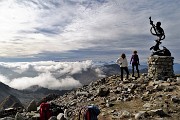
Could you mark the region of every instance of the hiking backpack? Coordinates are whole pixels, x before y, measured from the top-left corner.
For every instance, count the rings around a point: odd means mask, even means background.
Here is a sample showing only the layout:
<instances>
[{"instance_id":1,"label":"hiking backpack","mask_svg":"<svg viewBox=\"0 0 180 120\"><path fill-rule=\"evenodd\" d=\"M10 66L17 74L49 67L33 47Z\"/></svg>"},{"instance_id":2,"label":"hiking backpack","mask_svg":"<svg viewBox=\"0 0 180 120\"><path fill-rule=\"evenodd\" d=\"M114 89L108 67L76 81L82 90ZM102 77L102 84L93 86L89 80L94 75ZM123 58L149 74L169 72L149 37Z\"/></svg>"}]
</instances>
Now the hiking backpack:
<instances>
[{"instance_id":1,"label":"hiking backpack","mask_svg":"<svg viewBox=\"0 0 180 120\"><path fill-rule=\"evenodd\" d=\"M40 120L48 120L52 115L52 110L50 108L50 104L48 103L41 103L40 108Z\"/></svg>"},{"instance_id":2,"label":"hiking backpack","mask_svg":"<svg viewBox=\"0 0 180 120\"><path fill-rule=\"evenodd\" d=\"M83 113L83 120L98 120L98 118L97 118L100 113L100 111L98 107L94 105L90 105L92 106L87 106L82 108L79 113L79 120L80 120L80 116L83 109L84 110Z\"/></svg>"}]
</instances>

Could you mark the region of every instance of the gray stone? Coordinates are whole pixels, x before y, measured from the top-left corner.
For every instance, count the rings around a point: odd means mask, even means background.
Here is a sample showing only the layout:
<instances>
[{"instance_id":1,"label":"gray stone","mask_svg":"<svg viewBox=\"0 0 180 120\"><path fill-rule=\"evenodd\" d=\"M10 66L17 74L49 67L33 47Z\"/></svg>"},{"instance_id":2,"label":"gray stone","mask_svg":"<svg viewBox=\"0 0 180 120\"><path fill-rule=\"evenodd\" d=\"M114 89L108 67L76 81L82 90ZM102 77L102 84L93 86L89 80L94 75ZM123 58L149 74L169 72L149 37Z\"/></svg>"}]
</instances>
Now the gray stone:
<instances>
[{"instance_id":1,"label":"gray stone","mask_svg":"<svg viewBox=\"0 0 180 120\"><path fill-rule=\"evenodd\" d=\"M145 111L139 111L139 112L135 114L135 119L137 120L141 120L146 118L147 115L148 117L148 113Z\"/></svg>"},{"instance_id":2,"label":"gray stone","mask_svg":"<svg viewBox=\"0 0 180 120\"><path fill-rule=\"evenodd\" d=\"M68 119L72 118L73 114L73 112L69 109L65 109L64 112L64 118Z\"/></svg>"},{"instance_id":3,"label":"gray stone","mask_svg":"<svg viewBox=\"0 0 180 120\"><path fill-rule=\"evenodd\" d=\"M180 85L180 77L177 77L176 79L177 83L179 83Z\"/></svg>"},{"instance_id":4,"label":"gray stone","mask_svg":"<svg viewBox=\"0 0 180 120\"><path fill-rule=\"evenodd\" d=\"M26 119L22 114L18 112L15 116L15 119L13 120L26 120Z\"/></svg>"},{"instance_id":5,"label":"gray stone","mask_svg":"<svg viewBox=\"0 0 180 120\"><path fill-rule=\"evenodd\" d=\"M109 88L103 87L99 88L97 91L97 95L101 97L103 97L107 96L110 92Z\"/></svg>"},{"instance_id":6,"label":"gray stone","mask_svg":"<svg viewBox=\"0 0 180 120\"><path fill-rule=\"evenodd\" d=\"M47 120L57 120L57 117L56 116L52 116Z\"/></svg>"},{"instance_id":7,"label":"gray stone","mask_svg":"<svg viewBox=\"0 0 180 120\"><path fill-rule=\"evenodd\" d=\"M121 118L129 118L131 116L130 112L126 111L123 111L120 117Z\"/></svg>"},{"instance_id":8,"label":"gray stone","mask_svg":"<svg viewBox=\"0 0 180 120\"><path fill-rule=\"evenodd\" d=\"M59 113L57 116L57 120L65 120L64 115L63 113Z\"/></svg>"},{"instance_id":9,"label":"gray stone","mask_svg":"<svg viewBox=\"0 0 180 120\"><path fill-rule=\"evenodd\" d=\"M149 108L153 106L151 103L146 103L142 106L145 108Z\"/></svg>"},{"instance_id":10,"label":"gray stone","mask_svg":"<svg viewBox=\"0 0 180 120\"><path fill-rule=\"evenodd\" d=\"M33 115L31 120L39 120L40 118L40 114L38 113L34 113L34 115Z\"/></svg>"},{"instance_id":11,"label":"gray stone","mask_svg":"<svg viewBox=\"0 0 180 120\"><path fill-rule=\"evenodd\" d=\"M0 118L0 120L14 120L14 118L10 117L3 117L5 118Z\"/></svg>"},{"instance_id":12,"label":"gray stone","mask_svg":"<svg viewBox=\"0 0 180 120\"><path fill-rule=\"evenodd\" d=\"M172 102L176 103L180 103L180 98L176 97L178 96L173 96L171 99Z\"/></svg>"},{"instance_id":13,"label":"gray stone","mask_svg":"<svg viewBox=\"0 0 180 120\"><path fill-rule=\"evenodd\" d=\"M175 90L175 87L173 86L167 86L166 88L165 86L164 92L173 92L171 91Z\"/></svg>"},{"instance_id":14,"label":"gray stone","mask_svg":"<svg viewBox=\"0 0 180 120\"><path fill-rule=\"evenodd\" d=\"M82 91L83 92L77 91L76 94L76 96L86 96L86 97L90 94L88 92Z\"/></svg>"},{"instance_id":15,"label":"gray stone","mask_svg":"<svg viewBox=\"0 0 180 120\"><path fill-rule=\"evenodd\" d=\"M168 115L161 109L157 109L153 110L150 110L148 113L153 116L156 116L157 115L161 117L166 117Z\"/></svg>"},{"instance_id":16,"label":"gray stone","mask_svg":"<svg viewBox=\"0 0 180 120\"><path fill-rule=\"evenodd\" d=\"M108 102L107 104L106 102L106 107L111 107L115 105L113 104Z\"/></svg>"}]
</instances>

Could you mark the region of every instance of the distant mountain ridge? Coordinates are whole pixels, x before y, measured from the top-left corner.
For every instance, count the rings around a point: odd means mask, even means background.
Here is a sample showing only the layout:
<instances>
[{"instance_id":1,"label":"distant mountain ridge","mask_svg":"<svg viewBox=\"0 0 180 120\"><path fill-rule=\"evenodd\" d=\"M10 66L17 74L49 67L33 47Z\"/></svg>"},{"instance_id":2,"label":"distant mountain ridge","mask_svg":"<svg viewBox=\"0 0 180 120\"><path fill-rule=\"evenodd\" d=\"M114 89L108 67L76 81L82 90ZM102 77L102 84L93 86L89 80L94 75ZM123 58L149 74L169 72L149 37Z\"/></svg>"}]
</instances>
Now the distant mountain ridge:
<instances>
[{"instance_id":1,"label":"distant mountain ridge","mask_svg":"<svg viewBox=\"0 0 180 120\"><path fill-rule=\"evenodd\" d=\"M174 67L174 70L175 74L180 74L180 64L176 63L175 63L173 67Z\"/></svg>"},{"instance_id":2,"label":"distant mountain ridge","mask_svg":"<svg viewBox=\"0 0 180 120\"><path fill-rule=\"evenodd\" d=\"M17 90L8 86L8 85L3 84L5 83L0 82L0 103L2 103L4 99L8 97L9 96L14 96L20 100L23 105L25 105L29 104L29 102L33 100L33 99L37 101L40 101L41 99L49 94L51 94L55 93L59 95L62 95L68 91L69 90L61 90L63 91L55 90L49 90L49 89L36 86L38 88L35 90L36 89L32 90L34 89L22 90Z\"/></svg>"},{"instance_id":3,"label":"distant mountain ridge","mask_svg":"<svg viewBox=\"0 0 180 120\"><path fill-rule=\"evenodd\" d=\"M105 72L107 69L108 68L112 70L118 70L119 72L120 69L118 63L117 65L114 61L106 62L101 61L97 62L94 62L94 66L97 66L101 68L104 67L106 68ZM174 73L176 74L180 74L180 64L178 63L174 63L173 67L174 69ZM147 72L148 66L147 64L142 64L138 66L140 67L139 68L142 73ZM131 65L130 63L128 67L131 73L132 67L131 69ZM109 70L108 70L108 71L112 72Z\"/></svg>"},{"instance_id":4,"label":"distant mountain ridge","mask_svg":"<svg viewBox=\"0 0 180 120\"><path fill-rule=\"evenodd\" d=\"M99 66L99 68L102 72L103 70L103 73L107 76L114 75L115 74L119 74L120 76L120 68L118 64L104 64L106 65ZM141 73L147 73L148 70L147 67L148 66L142 65L139 66L140 72ZM132 71L132 70L130 66L129 69L128 67L130 74Z\"/></svg>"}]
</instances>

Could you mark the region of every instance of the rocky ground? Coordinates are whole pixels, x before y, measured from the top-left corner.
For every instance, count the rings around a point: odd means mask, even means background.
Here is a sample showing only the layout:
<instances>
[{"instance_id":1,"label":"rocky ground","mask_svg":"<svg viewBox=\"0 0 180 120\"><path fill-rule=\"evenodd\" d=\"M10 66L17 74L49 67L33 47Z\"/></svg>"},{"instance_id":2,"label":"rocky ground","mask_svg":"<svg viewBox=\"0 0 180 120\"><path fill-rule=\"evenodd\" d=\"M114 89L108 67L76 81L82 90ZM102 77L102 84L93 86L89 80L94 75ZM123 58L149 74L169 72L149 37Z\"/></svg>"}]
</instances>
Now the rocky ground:
<instances>
[{"instance_id":1,"label":"rocky ground","mask_svg":"<svg viewBox=\"0 0 180 120\"><path fill-rule=\"evenodd\" d=\"M180 120L180 76L176 76L172 78L169 78L165 80L154 80L148 77L146 73L143 73L140 78L130 77L127 81L125 78L122 82L119 75L114 75L100 79L91 83L80 88L75 89L63 95L64 96L51 95L43 99L44 102L48 101L49 102L62 107L65 113L62 113L57 116L51 118L50 120L78 120L78 117L80 109L85 106L94 104L94 105L98 106L101 112L98 117L99 120ZM21 111L18 109L18 113L14 113L14 115L9 116L5 116L2 120L17 120L34 120L39 118L39 112L37 108L40 103L37 104L34 99L26 109Z\"/></svg>"},{"instance_id":2,"label":"rocky ground","mask_svg":"<svg viewBox=\"0 0 180 120\"><path fill-rule=\"evenodd\" d=\"M98 115L99 120L132 120L136 119L149 120L180 120L180 77L177 76L173 78L169 78L165 81L159 80L153 80L147 77L147 74L143 74L140 78L137 79L132 77L131 79L121 81L120 76L116 75L100 79L95 82L90 83L90 84L74 90L68 93L63 96L61 96L55 100L51 101L52 102L59 105L64 105L68 107L68 111L73 111L69 118L76 120L80 109L84 106L93 104L99 107L101 112L99 116ZM66 115L65 116L67 118L69 117Z\"/></svg>"}]
</instances>

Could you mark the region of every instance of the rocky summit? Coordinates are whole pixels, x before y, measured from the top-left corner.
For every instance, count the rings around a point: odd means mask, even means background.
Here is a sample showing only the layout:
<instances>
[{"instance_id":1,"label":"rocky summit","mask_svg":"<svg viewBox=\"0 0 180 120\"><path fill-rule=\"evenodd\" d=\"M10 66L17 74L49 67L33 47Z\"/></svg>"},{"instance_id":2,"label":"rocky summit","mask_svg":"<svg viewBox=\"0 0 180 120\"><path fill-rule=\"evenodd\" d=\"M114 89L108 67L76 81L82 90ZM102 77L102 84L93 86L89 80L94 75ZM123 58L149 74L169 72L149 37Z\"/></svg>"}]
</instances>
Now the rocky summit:
<instances>
[{"instance_id":1,"label":"rocky summit","mask_svg":"<svg viewBox=\"0 0 180 120\"><path fill-rule=\"evenodd\" d=\"M139 78L133 77L128 78L130 79L125 79L121 80L119 75L114 75L102 78L92 82L88 85L84 85L83 87L77 88L67 93L62 96L53 95L49 96L41 102L46 102L50 103L52 111L54 111L54 115L48 119L50 120L79 120L78 118L79 114L82 120L83 111L79 111L86 106L93 104L99 108L100 112L98 116L98 120L179 120L180 114L180 76L175 76L162 80L153 79L152 77L149 77L147 73L143 73ZM1 112L1 120L39 120L40 116L39 108L38 106L42 103L36 103L33 99L26 109L22 110L12 109L5 110Z\"/></svg>"},{"instance_id":2,"label":"rocky summit","mask_svg":"<svg viewBox=\"0 0 180 120\"><path fill-rule=\"evenodd\" d=\"M169 78L165 81L161 80L154 80L150 78L147 74L142 74L140 78L131 77L131 78L121 81L119 75L115 75L103 78L82 87L74 90L61 96L56 99L51 101L56 104L62 106L66 106L68 112L65 113L64 116L67 119L77 120L80 113L79 112L82 107L92 104L98 106L101 112L98 117L99 120L179 120L180 114L180 77L176 76L171 78ZM72 114L65 114L70 113Z\"/></svg>"}]
</instances>

